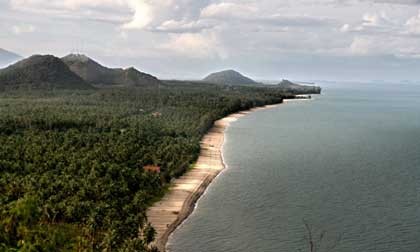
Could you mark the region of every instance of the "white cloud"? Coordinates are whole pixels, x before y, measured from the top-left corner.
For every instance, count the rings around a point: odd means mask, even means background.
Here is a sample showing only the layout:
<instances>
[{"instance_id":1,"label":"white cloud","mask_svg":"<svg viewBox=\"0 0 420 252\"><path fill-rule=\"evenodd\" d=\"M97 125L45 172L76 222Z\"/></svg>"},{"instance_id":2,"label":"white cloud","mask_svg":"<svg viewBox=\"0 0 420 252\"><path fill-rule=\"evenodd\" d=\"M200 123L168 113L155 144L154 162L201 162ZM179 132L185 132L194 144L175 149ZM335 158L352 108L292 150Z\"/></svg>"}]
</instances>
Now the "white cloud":
<instances>
[{"instance_id":1,"label":"white cloud","mask_svg":"<svg viewBox=\"0 0 420 252\"><path fill-rule=\"evenodd\" d=\"M379 14L377 13L372 14L368 13L364 14L363 18L362 27L383 27L393 25L394 23L387 15L385 12L380 12Z\"/></svg>"},{"instance_id":2,"label":"white cloud","mask_svg":"<svg viewBox=\"0 0 420 252\"><path fill-rule=\"evenodd\" d=\"M413 34L420 34L420 10L417 16L414 16L407 20L406 24L405 24L407 28L408 32L408 33Z\"/></svg>"},{"instance_id":3,"label":"white cloud","mask_svg":"<svg viewBox=\"0 0 420 252\"><path fill-rule=\"evenodd\" d=\"M129 5L134 11L135 12L133 17L132 20L126 23L121 26L125 29L141 29L146 27L153 19L152 6L144 1L140 0L131 0L133 1L128 1Z\"/></svg>"},{"instance_id":4,"label":"white cloud","mask_svg":"<svg viewBox=\"0 0 420 252\"><path fill-rule=\"evenodd\" d=\"M124 20L121 25L123 29L141 29L146 27L152 21L157 10L156 6L163 4L167 5L172 1L168 0L105 0L11 0L10 3L12 8L16 10L39 13L46 13L49 15L55 15L62 16L66 14L74 14L77 16L83 16L87 18L92 18L92 13L96 13L98 14L95 18L99 17L105 20L109 19L113 21L117 18L114 16L118 16L120 21Z\"/></svg>"},{"instance_id":5,"label":"white cloud","mask_svg":"<svg viewBox=\"0 0 420 252\"><path fill-rule=\"evenodd\" d=\"M401 36L397 36L392 39L385 39L381 37L370 36L366 36L358 37L358 36L354 38L352 43L350 47L350 53L354 55L360 56L361 55L365 56L380 55L392 55L397 57L408 58L416 58L420 57L420 49L418 46L419 42L418 39L407 39L407 37Z\"/></svg>"},{"instance_id":6,"label":"white cloud","mask_svg":"<svg viewBox=\"0 0 420 252\"><path fill-rule=\"evenodd\" d=\"M163 23L169 20L181 21L185 23L195 21L194 18L199 16L200 10L206 6L210 0L183 0L179 1L175 0L10 0L10 4L13 10L31 12L41 14L54 15L58 17L73 17L116 22L118 21L122 29L132 30L136 29L140 30L145 29L153 30L158 26L164 27Z\"/></svg>"},{"instance_id":7,"label":"white cloud","mask_svg":"<svg viewBox=\"0 0 420 252\"><path fill-rule=\"evenodd\" d=\"M50 17L72 19L76 19L99 20L113 23L118 22L120 23L127 22L131 19L134 12L134 7L131 8L129 4L130 0L49 0L9 0L10 7L12 10L31 14L31 16L41 15L45 17Z\"/></svg>"},{"instance_id":8,"label":"white cloud","mask_svg":"<svg viewBox=\"0 0 420 252\"><path fill-rule=\"evenodd\" d=\"M420 4L420 1L418 0L370 0L377 3L383 3L396 4L409 5L413 5Z\"/></svg>"},{"instance_id":9,"label":"white cloud","mask_svg":"<svg viewBox=\"0 0 420 252\"><path fill-rule=\"evenodd\" d=\"M256 7L252 5L248 5L245 3L238 4L227 2L221 2L223 3L212 4L204 8L201 12L201 17L204 18L224 18L245 17L257 14L257 9Z\"/></svg>"},{"instance_id":10,"label":"white cloud","mask_svg":"<svg viewBox=\"0 0 420 252\"><path fill-rule=\"evenodd\" d=\"M18 25L14 25L12 28L12 30L14 34L19 35L23 33L30 33L35 32L36 28L34 25L28 24L22 24Z\"/></svg>"},{"instance_id":11,"label":"white cloud","mask_svg":"<svg viewBox=\"0 0 420 252\"><path fill-rule=\"evenodd\" d=\"M350 46L350 52L356 55L366 55L370 53L372 53L372 49L375 48L375 44L371 39L367 38L359 37L355 37L351 45Z\"/></svg>"},{"instance_id":12,"label":"white cloud","mask_svg":"<svg viewBox=\"0 0 420 252\"><path fill-rule=\"evenodd\" d=\"M200 32L203 30L212 28L214 25L209 22L198 20L200 21L192 21L184 20L180 21L174 20L167 20L155 28L155 31L158 31L172 33L195 33Z\"/></svg>"},{"instance_id":13,"label":"white cloud","mask_svg":"<svg viewBox=\"0 0 420 252\"><path fill-rule=\"evenodd\" d=\"M34 11L45 11L43 12L52 11L79 10L83 8L102 7L111 7L109 8L116 7L127 6L129 0L88 0L90 1L82 0L10 0L10 4L12 8L19 10Z\"/></svg>"},{"instance_id":14,"label":"white cloud","mask_svg":"<svg viewBox=\"0 0 420 252\"><path fill-rule=\"evenodd\" d=\"M374 14L368 13L364 14L361 21L357 23L352 25L348 24L343 25L339 30L344 33L348 32L368 35L391 34L398 34L402 32L403 26L402 22L391 18L383 11L379 13L372 13Z\"/></svg>"},{"instance_id":15,"label":"white cloud","mask_svg":"<svg viewBox=\"0 0 420 252\"><path fill-rule=\"evenodd\" d=\"M196 58L226 58L227 56L226 52L223 46L220 42L216 34L212 33L199 34L187 33L185 34L176 34L172 35L170 41L161 45L161 48L177 54L181 55L185 57Z\"/></svg>"},{"instance_id":16,"label":"white cloud","mask_svg":"<svg viewBox=\"0 0 420 252\"><path fill-rule=\"evenodd\" d=\"M348 24L344 24L340 29L341 32L348 32L350 29L350 25Z\"/></svg>"}]
</instances>

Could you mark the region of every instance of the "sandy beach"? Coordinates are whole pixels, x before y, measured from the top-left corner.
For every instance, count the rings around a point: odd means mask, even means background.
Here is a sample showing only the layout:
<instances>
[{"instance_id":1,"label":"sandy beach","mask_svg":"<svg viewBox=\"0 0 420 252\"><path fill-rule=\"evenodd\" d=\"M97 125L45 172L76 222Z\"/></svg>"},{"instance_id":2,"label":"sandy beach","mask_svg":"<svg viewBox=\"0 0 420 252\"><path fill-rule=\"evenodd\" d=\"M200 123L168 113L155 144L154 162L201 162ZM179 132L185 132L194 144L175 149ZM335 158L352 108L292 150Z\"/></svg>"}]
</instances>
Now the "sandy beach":
<instances>
[{"instance_id":1,"label":"sandy beach","mask_svg":"<svg viewBox=\"0 0 420 252\"><path fill-rule=\"evenodd\" d=\"M171 233L191 214L195 207L197 201L212 181L225 167L222 155L222 148L224 141L224 134L226 129L231 123L239 118L257 110L267 109L275 107L281 104L269 105L262 107L253 108L253 109L232 114L215 122L213 127L209 131L203 138L201 142L201 153L193 169L192 169L179 178L173 181L169 191L161 200L148 209L147 214L148 219L151 224L156 230L156 240L154 244L162 252L166 251L166 244Z\"/></svg>"}]
</instances>

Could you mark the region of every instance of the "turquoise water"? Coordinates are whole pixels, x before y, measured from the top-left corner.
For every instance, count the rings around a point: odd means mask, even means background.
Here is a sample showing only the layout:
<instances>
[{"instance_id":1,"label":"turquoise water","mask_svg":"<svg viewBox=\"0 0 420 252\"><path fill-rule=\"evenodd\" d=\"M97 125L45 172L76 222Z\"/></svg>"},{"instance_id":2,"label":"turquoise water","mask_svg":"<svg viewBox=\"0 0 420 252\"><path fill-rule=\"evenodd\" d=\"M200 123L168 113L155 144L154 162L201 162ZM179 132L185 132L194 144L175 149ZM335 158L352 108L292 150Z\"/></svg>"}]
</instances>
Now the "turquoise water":
<instances>
[{"instance_id":1,"label":"turquoise water","mask_svg":"<svg viewBox=\"0 0 420 252\"><path fill-rule=\"evenodd\" d=\"M420 252L420 85L383 85L365 84L339 85L325 84L323 94L311 101L293 102L273 109L256 112L233 123L228 130L224 151L225 160L229 167L217 178L199 202L196 210L191 216L173 235L168 246L171 252L226 251L254 252L258 251L271 252L309 251L305 237L304 220L312 226L316 238L322 230L327 232L322 244L326 248L338 243L333 251L346 252L361 251Z\"/></svg>"}]
</instances>

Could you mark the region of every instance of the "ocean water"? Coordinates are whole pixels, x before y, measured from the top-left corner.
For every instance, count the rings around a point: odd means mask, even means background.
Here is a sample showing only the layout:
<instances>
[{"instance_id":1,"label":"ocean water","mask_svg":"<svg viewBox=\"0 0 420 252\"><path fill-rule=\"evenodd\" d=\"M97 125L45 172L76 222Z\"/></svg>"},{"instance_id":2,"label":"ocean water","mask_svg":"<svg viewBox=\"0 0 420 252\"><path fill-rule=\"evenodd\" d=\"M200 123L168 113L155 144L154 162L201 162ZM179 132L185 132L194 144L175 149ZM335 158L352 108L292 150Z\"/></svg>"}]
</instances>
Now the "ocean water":
<instances>
[{"instance_id":1,"label":"ocean water","mask_svg":"<svg viewBox=\"0 0 420 252\"><path fill-rule=\"evenodd\" d=\"M206 193L199 201L196 210L170 238L168 247L171 252L286 252L309 251L305 223L310 224L315 241L319 240L320 234L325 232L319 252L324 251L351 252L420 252L420 85L358 84L324 84L323 94L310 101L296 101L268 110L258 111L233 123L228 130L223 152L228 168L215 180Z\"/></svg>"}]
</instances>

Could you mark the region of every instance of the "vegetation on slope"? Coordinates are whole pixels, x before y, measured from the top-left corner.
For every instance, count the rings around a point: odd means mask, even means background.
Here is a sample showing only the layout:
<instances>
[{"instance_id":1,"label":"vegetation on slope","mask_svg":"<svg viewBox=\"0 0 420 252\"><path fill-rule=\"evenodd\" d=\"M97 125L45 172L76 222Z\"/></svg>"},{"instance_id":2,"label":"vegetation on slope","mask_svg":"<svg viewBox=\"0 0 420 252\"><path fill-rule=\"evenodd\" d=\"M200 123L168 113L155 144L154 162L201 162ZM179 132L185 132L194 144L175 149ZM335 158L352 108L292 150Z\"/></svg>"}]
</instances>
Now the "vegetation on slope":
<instances>
[{"instance_id":1,"label":"vegetation on slope","mask_svg":"<svg viewBox=\"0 0 420 252\"><path fill-rule=\"evenodd\" d=\"M105 67L88 57L84 55L76 54L71 54L62 58L63 62L68 65L71 70L82 78L87 82L97 85L101 85L108 86L113 85L135 87L156 86L162 83L157 79L157 78L149 74L144 73L139 71L134 68L123 69L119 68L111 68Z\"/></svg>"},{"instance_id":2,"label":"vegetation on slope","mask_svg":"<svg viewBox=\"0 0 420 252\"><path fill-rule=\"evenodd\" d=\"M88 90L74 92L60 91L41 92L33 91L29 93L14 92L0 93L0 251L153 251L149 244L153 240L154 230L148 224L145 214L147 207L164 193L166 186L171 179L183 173L198 157L200 139L216 120L230 113L265 104L279 103L286 94L282 91L274 88L240 87L229 87L181 82L168 82L160 88ZM145 165L161 166L161 174L143 171Z\"/></svg>"},{"instance_id":3,"label":"vegetation on slope","mask_svg":"<svg viewBox=\"0 0 420 252\"><path fill-rule=\"evenodd\" d=\"M209 75L203 79L204 82L217 84L224 85L249 85L253 86L258 85L260 84L236 71L232 70L226 70L219 72L213 73Z\"/></svg>"},{"instance_id":4,"label":"vegetation on slope","mask_svg":"<svg viewBox=\"0 0 420 252\"><path fill-rule=\"evenodd\" d=\"M294 83L288 80L283 80L275 87L285 92L288 92L296 94L320 94L321 92L321 88L317 86L309 85L303 85Z\"/></svg>"},{"instance_id":5,"label":"vegetation on slope","mask_svg":"<svg viewBox=\"0 0 420 252\"><path fill-rule=\"evenodd\" d=\"M20 61L4 69L0 70L0 90L23 89L29 90L34 89L89 89L93 88L77 75L72 72L59 58L51 55L36 55Z\"/></svg>"}]
</instances>

